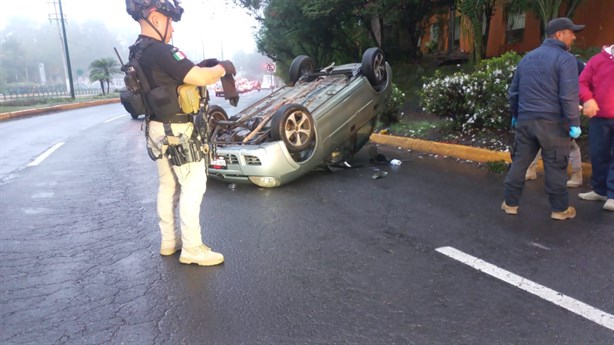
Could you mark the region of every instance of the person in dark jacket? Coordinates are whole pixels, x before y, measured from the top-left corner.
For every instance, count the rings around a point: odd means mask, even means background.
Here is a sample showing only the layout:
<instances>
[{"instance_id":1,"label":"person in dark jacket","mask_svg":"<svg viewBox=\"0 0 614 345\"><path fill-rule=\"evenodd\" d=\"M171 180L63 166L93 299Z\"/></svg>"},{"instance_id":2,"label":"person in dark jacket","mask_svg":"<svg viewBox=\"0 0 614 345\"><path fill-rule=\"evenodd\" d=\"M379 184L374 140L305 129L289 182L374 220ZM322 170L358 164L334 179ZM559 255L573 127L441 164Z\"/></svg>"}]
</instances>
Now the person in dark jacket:
<instances>
[{"instance_id":1,"label":"person in dark jacket","mask_svg":"<svg viewBox=\"0 0 614 345\"><path fill-rule=\"evenodd\" d=\"M570 19L562 17L551 20L546 27L547 37L540 46L524 56L518 65L508 92L512 116L512 127L516 128L512 154L512 163L505 179L504 201L501 207L507 214L516 215L525 181L525 172L541 147L545 174L545 188L548 195L552 211L551 218L559 221L576 217L575 207L569 205L569 198L566 185L569 154L569 137L576 138L581 134L578 107L578 70L576 58L568 51L575 39L575 32L582 30L585 25L575 25Z\"/></svg>"},{"instance_id":2,"label":"person in dark jacket","mask_svg":"<svg viewBox=\"0 0 614 345\"><path fill-rule=\"evenodd\" d=\"M580 148L573 137L570 141L570 146L569 165L571 169L571 175L567 183L567 188L574 188L582 186L583 181L582 160ZM537 171L538 163L541 158L541 151L538 151L538 153L527 170L525 178L527 180L533 180L537 179ZM581 74L585 66L585 63L576 57L576 60L579 74ZM581 106L578 111L581 111Z\"/></svg>"}]
</instances>

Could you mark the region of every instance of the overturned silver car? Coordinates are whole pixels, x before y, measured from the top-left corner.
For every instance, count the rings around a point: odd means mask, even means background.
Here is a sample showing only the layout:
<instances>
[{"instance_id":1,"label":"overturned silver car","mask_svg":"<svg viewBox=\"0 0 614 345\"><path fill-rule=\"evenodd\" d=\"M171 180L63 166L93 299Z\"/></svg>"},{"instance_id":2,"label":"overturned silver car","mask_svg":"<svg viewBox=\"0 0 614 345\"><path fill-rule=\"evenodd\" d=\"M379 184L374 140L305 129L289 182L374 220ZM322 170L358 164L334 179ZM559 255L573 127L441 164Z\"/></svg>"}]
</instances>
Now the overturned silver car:
<instances>
[{"instance_id":1,"label":"overturned silver car","mask_svg":"<svg viewBox=\"0 0 614 345\"><path fill-rule=\"evenodd\" d=\"M380 48L369 48L364 52L362 62L316 69L312 59L304 55L296 57L291 64L289 84L277 90L229 119L221 106L210 106L208 111L211 127L211 140L215 154L209 162L208 172L210 176L229 182L251 182L262 187L276 187L293 180L322 165L339 163L355 153L367 143L376 123L379 111L384 107L387 98L391 92L391 70Z\"/></svg>"}]
</instances>

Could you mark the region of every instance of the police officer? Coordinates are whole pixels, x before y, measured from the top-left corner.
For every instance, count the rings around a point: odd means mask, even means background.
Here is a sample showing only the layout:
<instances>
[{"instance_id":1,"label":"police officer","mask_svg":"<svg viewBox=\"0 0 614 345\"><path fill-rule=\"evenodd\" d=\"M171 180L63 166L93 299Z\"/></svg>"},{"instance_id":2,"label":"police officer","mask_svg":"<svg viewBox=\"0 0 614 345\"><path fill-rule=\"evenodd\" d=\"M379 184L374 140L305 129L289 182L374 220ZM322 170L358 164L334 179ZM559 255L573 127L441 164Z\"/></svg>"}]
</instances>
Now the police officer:
<instances>
[{"instance_id":1,"label":"police officer","mask_svg":"<svg viewBox=\"0 0 614 345\"><path fill-rule=\"evenodd\" d=\"M189 162L179 165L167 154L170 138L192 138L194 125L191 117L181 113L180 109L172 105L177 103L177 86L184 84L203 86L215 83L226 74L236 74L235 68L230 61L223 61L211 67L199 67L187 58L180 50L169 44L173 33L173 22L180 21L183 11L178 0L126 0L127 12L140 24L141 32L135 44L130 48L138 51L138 61L150 87L146 103L150 106L148 137L148 146L158 158L156 162L159 176L159 187L157 201L157 209L161 234L160 255L167 256L181 250L179 261L185 264L196 264L204 266L218 265L224 261L223 255L213 251L202 242L201 229L199 218L202 199L206 189L206 172L204 159ZM178 207L181 232L176 229L176 213Z\"/></svg>"}]
</instances>

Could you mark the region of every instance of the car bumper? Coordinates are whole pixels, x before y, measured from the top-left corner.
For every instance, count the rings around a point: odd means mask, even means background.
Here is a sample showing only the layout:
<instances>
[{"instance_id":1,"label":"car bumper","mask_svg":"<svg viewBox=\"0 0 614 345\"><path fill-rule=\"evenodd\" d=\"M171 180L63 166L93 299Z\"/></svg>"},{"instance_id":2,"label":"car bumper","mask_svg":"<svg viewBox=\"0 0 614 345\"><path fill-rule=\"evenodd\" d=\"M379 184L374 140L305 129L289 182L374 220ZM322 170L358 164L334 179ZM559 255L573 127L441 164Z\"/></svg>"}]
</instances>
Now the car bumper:
<instances>
[{"instance_id":1,"label":"car bumper","mask_svg":"<svg viewBox=\"0 0 614 345\"><path fill-rule=\"evenodd\" d=\"M263 187L276 187L293 179L296 175L301 166L292 159L284 144L280 141L270 142L259 145L239 145L219 147L216 150L216 157L223 157L225 163L225 167L210 164L208 168L208 175L216 179L232 183L241 182L251 182Z\"/></svg>"}]
</instances>

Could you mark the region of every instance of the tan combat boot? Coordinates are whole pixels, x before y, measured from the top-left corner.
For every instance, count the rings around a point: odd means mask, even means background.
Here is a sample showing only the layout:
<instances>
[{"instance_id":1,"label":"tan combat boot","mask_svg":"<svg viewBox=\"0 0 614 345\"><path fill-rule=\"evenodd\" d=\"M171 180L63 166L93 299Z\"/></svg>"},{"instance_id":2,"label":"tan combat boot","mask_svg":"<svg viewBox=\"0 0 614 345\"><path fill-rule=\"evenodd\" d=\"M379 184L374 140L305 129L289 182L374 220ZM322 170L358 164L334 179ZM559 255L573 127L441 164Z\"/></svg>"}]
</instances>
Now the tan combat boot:
<instances>
[{"instance_id":1,"label":"tan combat boot","mask_svg":"<svg viewBox=\"0 0 614 345\"><path fill-rule=\"evenodd\" d=\"M572 188L576 188L581 186L583 182L582 170L573 170L571 174L570 178L567 182L567 187Z\"/></svg>"},{"instance_id":2,"label":"tan combat boot","mask_svg":"<svg viewBox=\"0 0 614 345\"><path fill-rule=\"evenodd\" d=\"M557 220L562 220L571 219L575 218L576 214L576 210L573 206L569 206L565 211L559 212L554 212L554 210L551 214L551 218Z\"/></svg>"},{"instance_id":3,"label":"tan combat boot","mask_svg":"<svg viewBox=\"0 0 614 345\"><path fill-rule=\"evenodd\" d=\"M208 247L203 244L199 246L194 248L183 248L179 259L180 263L187 264L197 264L203 266L212 266L221 264L224 260L224 256L221 254L213 251Z\"/></svg>"},{"instance_id":4,"label":"tan combat boot","mask_svg":"<svg viewBox=\"0 0 614 345\"><path fill-rule=\"evenodd\" d=\"M518 206L508 206L504 200L500 208L507 214L512 215L517 215L518 213Z\"/></svg>"}]
</instances>

